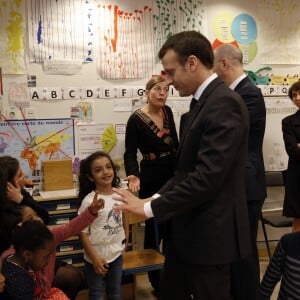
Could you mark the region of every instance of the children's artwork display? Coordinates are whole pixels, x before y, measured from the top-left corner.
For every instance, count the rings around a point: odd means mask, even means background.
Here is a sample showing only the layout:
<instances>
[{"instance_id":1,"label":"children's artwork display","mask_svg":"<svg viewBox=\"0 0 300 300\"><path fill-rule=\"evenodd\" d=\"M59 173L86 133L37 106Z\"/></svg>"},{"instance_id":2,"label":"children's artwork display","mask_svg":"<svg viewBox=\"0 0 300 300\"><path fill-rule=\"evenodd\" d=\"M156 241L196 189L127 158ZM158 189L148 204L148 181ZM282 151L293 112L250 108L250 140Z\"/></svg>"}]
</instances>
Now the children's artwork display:
<instances>
[{"instance_id":1,"label":"children's artwork display","mask_svg":"<svg viewBox=\"0 0 300 300\"><path fill-rule=\"evenodd\" d=\"M6 119L0 122L0 156L9 155L18 159L24 172L25 172L29 179L39 179L41 168L41 161L45 160L73 158L75 152L74 145L74 121L71 119L51 119L11 120Z\"/></svg>"},{"instance_id":2,"label":"children's artwork display","mask_svg":"<svg viewBox=\"0 0 300 300\"><path fill-rule=\"evenodd\" d=\"M88 124L78 123L75 129L76 134L76 153L80 158L84 158L92 153L96 151L102 150L110 154L113 159L119 158L123 158L124 148L125 124L105 124L107 123Z\"/></svg>"},{"instance_id":3,"label":"children's artwork display","mask_svg":"<svg viewBox=\"0 0 300 300\"><path fill-rule=\"evenodd\" d=\"M94 7L92 1L85 0L73 1L47 1L31 0L27 2L29 40L30 48L30 62L41 63L53 60L91 62L93 61L94 31Z\"/></svg>"},{"instance_id":4,"label":"children's artwork display","mask_svg":"<svg viewBox=\"0 0 300 300\"><path fill-rule=\"evenodd\" d=\"M130 79L149 78L155 69L155 63L158 63L157 54L164 41L170 36L176 32L184 30L194 30L205 31L206 23L204 10L205 6L205 0L172 1L166 0L162 0L152 1L148 0L136 1L105 1L103 0L98 2L98 11L99 29L98 40L99 38L98 68L100 76L104 79Z\"/></svg>"},{"instance_id":5,"label":"children's artwork display","mask_svg":"<svg viewBox=\"0 0 300 300\"><path fill-rule=\"evenodd\" d=\"M0 65L2 68L2 74L26 74L26 66L24 52L24 42L23 38L26 31L26 15L24 14L25 10L25 0L20 0L18 1L0 1L0 16L1 20L0 25L0 35L1 39L0 48Z\"/></svg>"},{"instance_id":6,"label":"children's artwork display","mask_svg":"<svg viewBox=\"0 0 300 300\"><path fill-rule=\"evenodd\" d=\"M283 118L294 113L298 109L288 97L265 97L265 101L267 114L266 119L266 127L263 146L263 151L265 167L265 171L279 171L287 169L288 157L284 145L282 129L281 122Z\"/></svg>"}]
</instances>

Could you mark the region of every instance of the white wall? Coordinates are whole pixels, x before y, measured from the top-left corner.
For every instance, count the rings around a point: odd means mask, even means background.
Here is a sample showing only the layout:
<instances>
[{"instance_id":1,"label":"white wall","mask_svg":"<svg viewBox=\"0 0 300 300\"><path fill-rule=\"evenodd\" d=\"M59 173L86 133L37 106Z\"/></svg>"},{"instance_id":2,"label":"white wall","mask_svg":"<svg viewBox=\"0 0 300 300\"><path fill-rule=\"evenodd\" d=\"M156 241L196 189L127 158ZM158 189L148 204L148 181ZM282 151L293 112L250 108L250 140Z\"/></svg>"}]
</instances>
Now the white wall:
<instances>
[{"instance_id":1,"label":"white wall","mask_svg":"<svg viewBox=\"0 0 300 300\"><path fill-rule=\"evenodd\" d=\"M37 87L56 87L61 86L80 87L101 86L101 85L118 87L123 86L143 86L148 79L138 80L129 80L107 81L102 80L98 75L95 62L87 64L83 64L80 74L68 76L56 75L45 75L40 64L28 64L28 74L37 76ZM263 20L259 20L258 15L258 0L254 1L246 1L232 0L228 1L214 0L207 0L207 28L208 36L211 41L214 39L212 24L215 17L222 12L230 12L234 15L242 13L247 13L254 17L258 26L258 45L259 49L263 47L264 41L260 40L259 32L261 27L264 26ZM67 100L59 101L32 101L31 106L36 109L38 119L39 118L70 117L70 107L75 105L77 100ZM129 116L129 112L112 112L112 100L93 100L94 118L96 122L125 122ZM0 102L4 113L8 105L8 90L9 82L13 81L20 82L26 82L26 76L19 76L7 75L3 77L4 90L4 94ZM300 73L300 66L295 66L273 65L273 74L291 74ZM258 54L257 57L252 63L245 65L245 69L256 70L264 65ZM276 51L276 44L274 44L274 51ZM158 65L158 70L161 68Z\"/></svg>"}]
</instances>

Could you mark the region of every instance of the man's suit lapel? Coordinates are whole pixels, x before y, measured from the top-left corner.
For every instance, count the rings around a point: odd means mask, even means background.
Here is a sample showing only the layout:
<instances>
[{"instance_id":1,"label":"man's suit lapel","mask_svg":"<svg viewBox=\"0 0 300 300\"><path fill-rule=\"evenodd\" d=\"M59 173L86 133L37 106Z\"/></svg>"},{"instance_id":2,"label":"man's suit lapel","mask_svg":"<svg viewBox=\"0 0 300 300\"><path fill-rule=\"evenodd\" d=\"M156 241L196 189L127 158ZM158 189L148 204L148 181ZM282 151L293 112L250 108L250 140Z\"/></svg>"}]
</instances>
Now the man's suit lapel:
<instances>
[{"instance_id":1,"label":"man's suit lapel","mask_svg":"<svg viewBox=\"0 0 300 300\"><path fill-rule=\"evenodd\" d=\"M206 104L209 97L215 88L223 82L218 78L216 78L211 82L203 92L199 99L191 111L189 111L185 126L183 131L178 150L178 154L179 153L184 142L185 137L196 117L197 117L204 106Z\"/></svg>"},{"instance_id":2,"label":"man's suit lapel","mask_svg":"<svg viewBox=\"0 0 300 300\"><path fill-rule=\"evenodd\" d=\"M239 84L235 87L234 91L238 91L244 87L244 85L245 85L250 82L251 84L251 81L248 76L244 78L238 83Z\"/></svg>"}]
</instances>

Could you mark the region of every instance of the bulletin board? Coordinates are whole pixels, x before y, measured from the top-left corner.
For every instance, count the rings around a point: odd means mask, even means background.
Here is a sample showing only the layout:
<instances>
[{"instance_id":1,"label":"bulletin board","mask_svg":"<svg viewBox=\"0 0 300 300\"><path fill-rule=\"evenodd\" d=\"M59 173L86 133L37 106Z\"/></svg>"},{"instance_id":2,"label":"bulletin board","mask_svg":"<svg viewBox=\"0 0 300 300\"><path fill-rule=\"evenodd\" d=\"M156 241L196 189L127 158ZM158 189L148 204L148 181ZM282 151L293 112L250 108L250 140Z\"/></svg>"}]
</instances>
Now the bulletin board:
<instances>
[{"instance_id":1,"label":"bulletin board","mask_svg":"<svg viewBox=\"0 0 300 300\"><path fill-rule=\"evenodd\" d=\"M71 119L63 118L61 119L51 119L5 120L0 122L0 156L8 155L17 158L20 162L22 168L29 179L40 179L41 161L44 160L73 158L75 152L74 139L74 121Z\"/></svg>"},{"instance_id":2,"label":"bulletin board","mask_svg":"<svg viewBox=\"0 0 300 300\"><path fill-rule=\"evenodd\" d=\"M123 157L124 149L125 132L126 128L126 124L99 123L94 123L90 124L77 124L75 132L76 132L76 156L83 158L89 155L98 150L102 150L110 154L113 159L118 159Z\"/></svg>"},{"instance_id":3,"label":"bulletin board","mask_svg":"<svg viewBox=\"0 0 300 300\"><path fill-rule=\"evenodd\" d=\"M124 165L123 156L125 149L125 138L126 124L124 123L112 124L114 123L96 123L88 124L80 123L75 126L75 130L76 158L81 159L86 157L96 151L104 151L110 155L113 160L119 167L119 176L125 177L125 172Z\"/></svg>"}]
</instances>

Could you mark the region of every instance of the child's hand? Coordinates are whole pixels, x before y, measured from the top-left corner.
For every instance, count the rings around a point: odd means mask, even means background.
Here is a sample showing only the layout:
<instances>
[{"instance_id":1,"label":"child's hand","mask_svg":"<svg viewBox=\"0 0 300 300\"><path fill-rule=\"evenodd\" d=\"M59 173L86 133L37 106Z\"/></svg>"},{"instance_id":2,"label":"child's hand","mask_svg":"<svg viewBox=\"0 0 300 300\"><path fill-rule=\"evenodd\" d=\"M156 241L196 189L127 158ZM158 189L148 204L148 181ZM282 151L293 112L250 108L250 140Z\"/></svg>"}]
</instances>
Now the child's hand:
<instances>
[{"instance_id":1,"label":"child's hand","mask_svg":"<svg viewBox=\"0 0 300 300\"><path fill-rule=\"evenodd\" d=\"M22 202L23 198L23 196L21 192L21 189L17 181L16 182L16 186L14 186L11 182L7 182L7 196L9 200L18 204L20 204Z\"/></svg>"},{"instance_id":2,"label":"child's hand","mask_svg":"<svg viewBox=\"0 0 300 300\"><path fill-rule=\"evenodd\" d=\"M99 257L94 261L93 262L93 267L96 273L98 274L105 275L108 271L108 264L105 260L100 257Z\"/></svg>"},{"instance_id":3,"label":"child's hand","mask_svg":"<svg viewBox=\"0 0 300 300\"><path fill-rule=\"evenodd\" d=\"M102 198L98 199L98 195L96 192L95 195L93 199L93 201L89 207L88 208L90 213L94 215L98 215L97 214L99 210L104 208L105 201Z\"/></svg>"}]
</instances>

